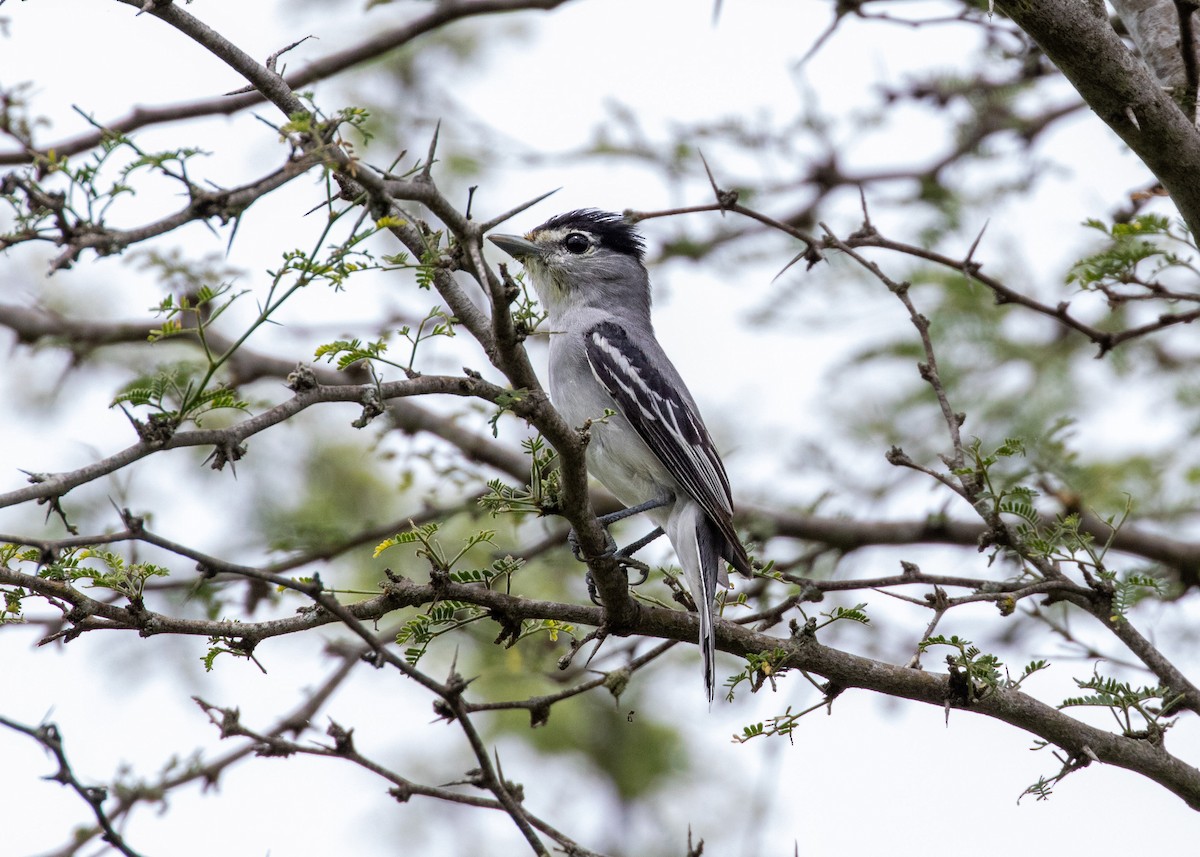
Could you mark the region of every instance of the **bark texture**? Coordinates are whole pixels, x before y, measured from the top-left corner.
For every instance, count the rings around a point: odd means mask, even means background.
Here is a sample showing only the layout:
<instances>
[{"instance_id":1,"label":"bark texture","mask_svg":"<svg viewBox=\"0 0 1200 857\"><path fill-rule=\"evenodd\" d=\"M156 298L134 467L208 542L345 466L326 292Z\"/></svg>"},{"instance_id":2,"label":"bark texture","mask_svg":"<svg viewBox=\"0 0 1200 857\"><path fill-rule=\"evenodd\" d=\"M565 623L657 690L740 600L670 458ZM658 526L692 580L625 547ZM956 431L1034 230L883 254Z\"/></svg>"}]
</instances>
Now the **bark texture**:
<instances>
[{"instance_id":1,"label":"bark texture","mask_svg":"<svg viewBox=\"0 0 1200 857\"><path fill-rule=\"evenodd\" d=\"M1128 48L1105 16L1080 0L997 0L996 7L1030 36L1074 86L1089 106L1129 147L1147 165L1173 199L1192 233L1200 236L1200 137L1193 122L1155 77L1148 65Z\"/></svg>"}]
</instances>

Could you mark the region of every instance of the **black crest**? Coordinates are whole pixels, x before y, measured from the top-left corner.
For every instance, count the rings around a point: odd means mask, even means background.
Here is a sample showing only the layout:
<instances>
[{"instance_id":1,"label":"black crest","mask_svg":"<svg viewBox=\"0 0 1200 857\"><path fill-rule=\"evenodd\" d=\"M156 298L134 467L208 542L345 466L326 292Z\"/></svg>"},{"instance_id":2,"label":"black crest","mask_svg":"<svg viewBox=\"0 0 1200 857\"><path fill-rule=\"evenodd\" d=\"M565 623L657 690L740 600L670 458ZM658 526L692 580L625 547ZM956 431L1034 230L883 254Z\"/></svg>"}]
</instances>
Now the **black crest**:
<instances>
[{"instance_id":1,"label":"black crest","mask_svg":"<svg viewBox=\"0 0 1200 857\"><path fill-rule=\"evenodd\" d=\"M619 214L591 209L581 209L557 215L536 228L534 232L551 229L575 229L595 235L599 238L601 245L612 251L632 256L641 262L645 249L643 238L633 225L629 223Z\"/></svg>"}]
</instances>

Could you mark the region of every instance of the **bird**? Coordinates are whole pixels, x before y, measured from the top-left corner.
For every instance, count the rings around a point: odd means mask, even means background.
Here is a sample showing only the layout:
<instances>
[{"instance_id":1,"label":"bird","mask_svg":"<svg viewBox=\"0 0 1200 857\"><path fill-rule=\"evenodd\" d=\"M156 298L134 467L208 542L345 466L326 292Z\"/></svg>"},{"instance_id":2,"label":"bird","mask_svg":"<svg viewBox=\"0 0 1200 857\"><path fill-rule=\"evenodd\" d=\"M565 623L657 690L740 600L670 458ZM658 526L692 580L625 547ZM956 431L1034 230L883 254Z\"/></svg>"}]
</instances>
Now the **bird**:
<instances>
[{"instance_id":1,"label":"bird","mask_svg":"<svg viewBox=\"0 0 1200 857\"><path fill-rule=\"evenodd\" d=\"M697 610L705 692L711 705L715 695L715 648L713 610L717 586L730 586L723 560L748 577L754 577L750 559L734 528L732 494L725 467L689 390L655 336L651 316L651 284L644 260L646 243L635 227L618 214L594 209L578 209L551 218L525 235L491 234L488 239L522 264L546 314L549 333L549 392L552 403L572 427L590 426L586 456L588 471L628 508L601 519L604 524L643 511L658 528L635 547L666 532Z\"/></svg>"}]
</instances>

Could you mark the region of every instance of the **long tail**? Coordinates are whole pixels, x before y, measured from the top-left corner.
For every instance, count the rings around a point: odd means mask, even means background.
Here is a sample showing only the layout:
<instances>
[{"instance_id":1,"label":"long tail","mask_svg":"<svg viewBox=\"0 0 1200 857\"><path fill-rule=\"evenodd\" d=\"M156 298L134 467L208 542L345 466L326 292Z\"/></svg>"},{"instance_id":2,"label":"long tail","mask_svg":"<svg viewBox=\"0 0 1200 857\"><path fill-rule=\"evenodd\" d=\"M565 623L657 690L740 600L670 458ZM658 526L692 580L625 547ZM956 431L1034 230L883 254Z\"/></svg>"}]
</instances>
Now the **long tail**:
<instances>
[{"instance_id":1,"label":"long tail","mask_svg":"<svg viewBox=\"0 0 1200 857\"><path fill-rule=\"evenodd\" d=\"M720 535L698 504L688 503L674 509L666 529L680 562L686 582L696 604L700 625L699 644L703 660L705 690L710 706L715 697L716 682L715 671L715 638L713 632L713 607L717 586L723 571L720 554Z\"/></svg>"}]
</instances>

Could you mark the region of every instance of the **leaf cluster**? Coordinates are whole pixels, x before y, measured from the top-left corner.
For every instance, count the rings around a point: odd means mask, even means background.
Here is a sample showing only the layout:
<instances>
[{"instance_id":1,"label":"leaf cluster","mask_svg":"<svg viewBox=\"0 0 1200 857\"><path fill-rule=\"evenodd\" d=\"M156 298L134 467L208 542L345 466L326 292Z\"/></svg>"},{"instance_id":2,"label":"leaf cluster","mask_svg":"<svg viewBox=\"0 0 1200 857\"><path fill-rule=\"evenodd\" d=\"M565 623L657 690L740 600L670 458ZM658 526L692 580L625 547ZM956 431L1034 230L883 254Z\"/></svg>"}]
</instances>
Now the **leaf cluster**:
<instances>
[{"instance_id":1,"label":"leaf cluster","mask_svg":"<svg viewBox=\"0 0 1200 857\"><path fill-rule=\"evenodd\" d=\"M249 404L237 396L236 390L219 384L206 386L205 368L192 362L180 362L161 366L154 374L132 380L112 399L111 406L116 407L126 404L151 409L151 422L175 428L190 420L199 425L204 415L216 410L225 409L246 410Z\"/></svg>"},{"instance_id":2,"label":"leaf cluster","mask_svg":"<svg viewBox=\"0 0 1200 857\"><path fill-rule=\"evenodd\" d=\"M521 446L530 459L530 475L528 483L521 487L512 486L499 479L488 480L488 493L479 499L480 505L493 515L508 514L533 514L539 516L554 514L561 506L561 478L559 473L557 452L538 434L521 440Z\"/></svg>"},{"instance_id":3,"label":"leaf cluster","mask_svg":"<svg viewBox=\"0 0 1200 857\"><path fill-rule=\"evenodd\" d=\"M146 582L152 578L169 577L171 572L166 568L149 562L134 562L114 552L96 547L67 548L55 555L49 557L41 550L8 544L0 547L0 562L7 568L12 561L37 566L37 577L72 583L84 583L90 588L110 590L139 605L143 598ZM12 591L5 591L5 613L19 614L19 602L23 595Z\"/></svg>"},{"instance_id":4,"label":"leaf cluster","mask_svg":"<svg viewBox=\"0 0 1200 857\"><path fill-rule=\"evenodd\" d=\"M1155 743L1161 743L1163 735L1174 724L1182 696L1161 685L1135 687L1130 683L1096 674L1085 680L1075 679L1078 688L1092 692L1083 696L1067 697L1058 708L1083 707L1102 707L1110 711L1126 737L1145 739Z\"/></svg>"},{"instance_id":5,"label":"leaf cluster","mask_svg":"<svg viewBox=\"0 0 1200 857\"><path fill-rule=\"evenodd\" d=\"M1200 272L1188 251L1197 249L1183 223L1160 214L1143 213L1123 222L1107 223L1097 219L1088 219L1084 225L1103 234L1107 242L1102 249L1075 262L1066 276L1066 282L1077 284L1081 289L1103 291L1113 302L1154 297L1180 298L1184 296L1170 291L1163 278L1169 272L1182 274L1191 282ZM1200 300L1200 292L1191 292L1185 296L1191 300ZM1139 287L1135 290L1124 289L1130 286Z\"/></svg>"},{"instance_id":6,"label":"leaf cluster","mask_svg":"<svg viewBox=\"0 0 1200 857\"><path fill-rule=\"evenodd\" d=\"M415 555L429 562L432 578L459 584L478 585L490 589L502 583L507 589L513 577L525 566L525 560L508 555L492 559L485 567L468 563L468 553L482 544L493 544L494 531L487 530L470 533L453 553L445 549L437 537L441 524L431 523L423 525L414 525L411 529L384 540L375 548L375 556L401 545L416 545ZM404 658L415 667L434 640L491 616L489 611L477 605L451 599L442 599L433 603L425 611L406 620L396 637L396 642L404 647ZM554 620L522 621L520 628L506 629L501 639L509 648L528 636L544 633L556 641L559 633L574 633L574 626Z\"/></svg>"},{"instance_id":7,"label":"leaf cluster","mask_svg":"<svg viewBox=\"0 0 1200 857\"><path fill-rule=\"evenodd\" d=\"M382 363L400 369L411 379L419 374L414 368L418 348L423 342L436 337L452 338L456 335L455 328L458 320L439 306L434 306L418 324L415 330L409 324L399 327L398 335L408 342L410 347L407 363L399 363L383 357L389 348L385 337L365 343L358 339L338 340L318 346L314 354L314 359L324 359L336 365L339 370L346 370L358 364Z\"/></svg>"}]
</instances>

